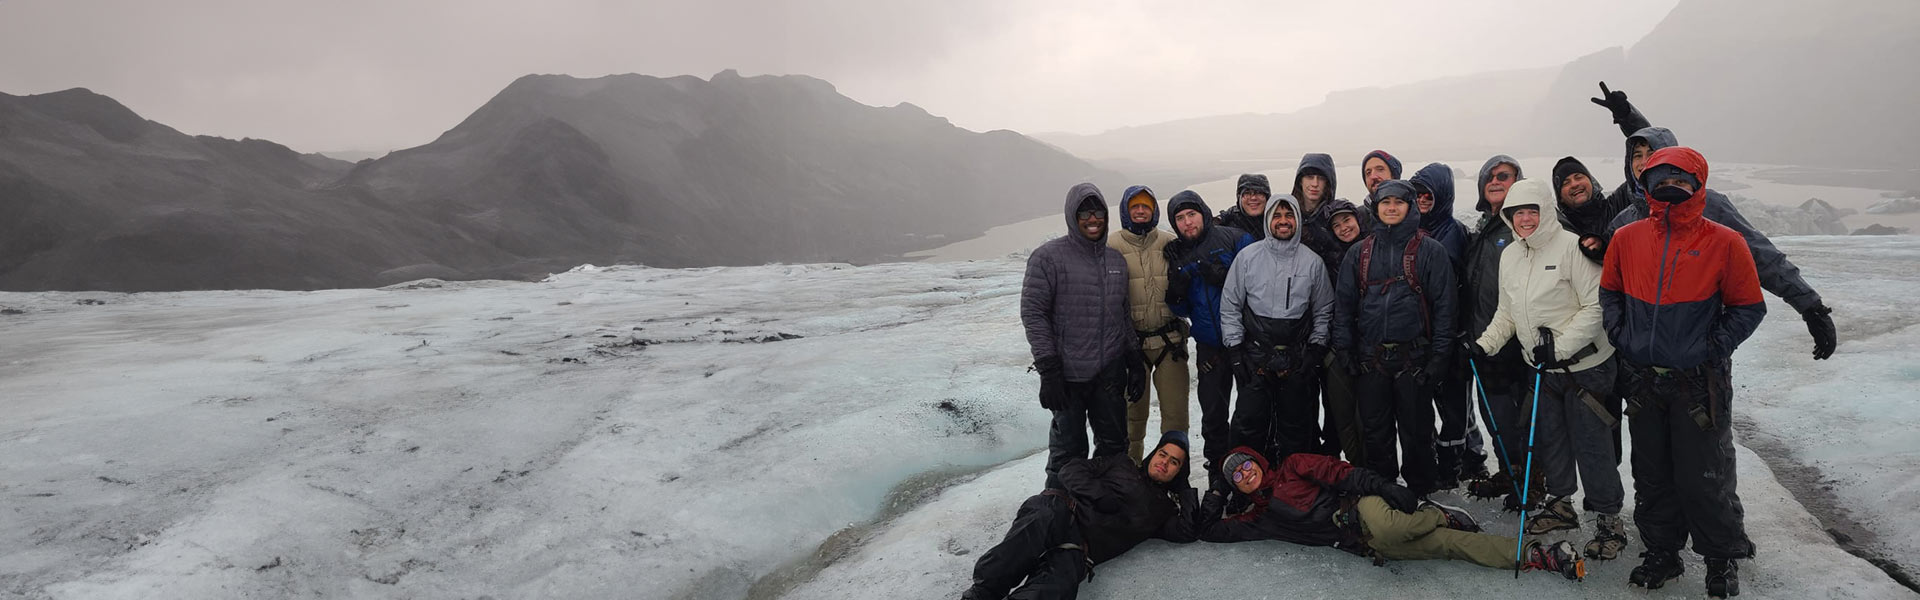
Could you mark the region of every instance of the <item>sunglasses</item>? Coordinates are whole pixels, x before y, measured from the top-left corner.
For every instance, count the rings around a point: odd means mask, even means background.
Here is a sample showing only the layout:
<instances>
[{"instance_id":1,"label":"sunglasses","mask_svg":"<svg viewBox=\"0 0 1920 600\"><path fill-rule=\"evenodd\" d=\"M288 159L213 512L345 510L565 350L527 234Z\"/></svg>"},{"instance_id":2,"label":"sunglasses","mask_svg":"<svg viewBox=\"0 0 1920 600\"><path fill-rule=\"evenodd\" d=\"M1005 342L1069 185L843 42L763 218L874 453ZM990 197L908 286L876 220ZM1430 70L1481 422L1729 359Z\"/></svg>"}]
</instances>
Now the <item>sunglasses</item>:
<instances>
[{"instance_id":1,"label":"sunglasses","mask_svg":"<svg viewBox=\"0 0 1920 600\"><path fill-rule=\"evenodd\" d=\"M1514 178L1513 174L1506 172L1500 172L1491 174L1491 179L1495 181L1504 182L1510 181Z\"/></svg>"},{"instance_id":2,"label":"sunglasses","mask_svg":"<svg viewBox=\"0 0 1920 600\"><path fill-rule=\"evenodd\" d=\"M1238 466L1231 475L1232 482L1236 484L1240 483L1253 476L1254 470L1257 466L1251 461L1247 461Z\"/></svg>"},{"instance_id":3,"label":"sunglasses","mask_svg":"<svg viewBox=\"0 0 1920 600\"><path fill-rule=\"evenodd\" d=\"M1107 213L1103 210L1085 210L1077 212L1077 218L1081 220L1089 220L1097 218L1104 218Z\"/></svg>"}]
</instances>

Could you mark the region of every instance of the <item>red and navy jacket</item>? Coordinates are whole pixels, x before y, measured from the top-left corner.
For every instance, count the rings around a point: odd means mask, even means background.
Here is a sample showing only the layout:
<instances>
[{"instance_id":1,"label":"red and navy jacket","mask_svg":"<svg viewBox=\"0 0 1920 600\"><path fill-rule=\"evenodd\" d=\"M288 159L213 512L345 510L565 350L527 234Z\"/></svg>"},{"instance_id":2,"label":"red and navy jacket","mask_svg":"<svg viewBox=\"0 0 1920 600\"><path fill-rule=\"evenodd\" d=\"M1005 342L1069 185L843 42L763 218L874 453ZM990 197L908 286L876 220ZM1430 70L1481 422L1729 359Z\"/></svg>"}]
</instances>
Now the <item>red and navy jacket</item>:
<instances>
[{"instance_id":1,"label":"red and navy jacket","mask_svg":"<svg viewBox=\"0 0 1920 600\"><path fill-rule=\"evenodd\" d=\"M1605 253L1600 295L1608 338L1629 362L1683 370L1730 357L1735 348L1755 331L1767 312L1754 261L1745 239L1732 229L1704 218L1708 164L1697 151L1679 146L1657 150L1648 160L1647 169L1663 164L1676 166L1700 179L1699 188L1685 201L1674 205L1649 199L1650 216L1619 229Z\"/></svg>"}]
</instances>

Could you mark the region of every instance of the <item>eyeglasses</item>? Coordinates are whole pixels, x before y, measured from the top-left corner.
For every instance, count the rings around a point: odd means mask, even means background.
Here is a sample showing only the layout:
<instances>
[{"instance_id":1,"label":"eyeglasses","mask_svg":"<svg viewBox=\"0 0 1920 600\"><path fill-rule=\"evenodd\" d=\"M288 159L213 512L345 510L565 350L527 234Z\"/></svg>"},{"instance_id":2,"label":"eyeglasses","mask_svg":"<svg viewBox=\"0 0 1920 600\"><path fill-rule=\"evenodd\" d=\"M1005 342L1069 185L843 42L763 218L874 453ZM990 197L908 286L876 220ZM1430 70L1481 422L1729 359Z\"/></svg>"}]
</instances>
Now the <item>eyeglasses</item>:
<instances>
[{"instance_id":1,"label":"eyeglasses","mask_svg":"<svg viewBox=\"0 0 1920 600\"><path fill-rule=\"evenodd\" d=\"M1080 220L1089 220L1097 218L1105 219L1106 214L1105 210L1085 210L1077 212L1077 218Z\"/></svg>"},{"instance_id":2,"label":"eyeglasses","mask_svg":"<svg viewBox=\"0 0 1920 600\"><path fill-rule=\"evenodd\" d=\"M1513 173L1503 172L1491 173L1491 177L1494 181L1505 182L1512 180L1514 177Z\"/></svg>"}]
</instances>

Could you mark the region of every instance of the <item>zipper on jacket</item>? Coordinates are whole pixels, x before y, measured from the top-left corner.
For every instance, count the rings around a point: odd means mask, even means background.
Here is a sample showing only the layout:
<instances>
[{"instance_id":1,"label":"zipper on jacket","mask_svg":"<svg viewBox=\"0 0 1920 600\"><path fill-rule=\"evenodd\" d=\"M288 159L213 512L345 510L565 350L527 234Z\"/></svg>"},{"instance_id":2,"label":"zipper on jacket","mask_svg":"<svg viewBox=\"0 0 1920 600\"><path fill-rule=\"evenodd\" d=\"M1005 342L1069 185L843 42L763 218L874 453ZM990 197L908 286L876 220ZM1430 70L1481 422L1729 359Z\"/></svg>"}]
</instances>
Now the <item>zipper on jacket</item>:
<instances>
[{"instance_id":1,"label":"zipper on jacket","mask_svg":"<svg viewBox=\"0 0 1920 600\"><path fill-rule=\"evenodd\" d=\"M1656 292L1655 304L1649 331L1649 355L1656 355L1659 346L1654 339L1658 332L1657 323L1667 275L1667 261L1670 251L1670 245L1673 234L1671 216L1673 207L1669 205L1669 211L1663 214L1666 224L1662 255Z\"/></svg>"}]
</instances>

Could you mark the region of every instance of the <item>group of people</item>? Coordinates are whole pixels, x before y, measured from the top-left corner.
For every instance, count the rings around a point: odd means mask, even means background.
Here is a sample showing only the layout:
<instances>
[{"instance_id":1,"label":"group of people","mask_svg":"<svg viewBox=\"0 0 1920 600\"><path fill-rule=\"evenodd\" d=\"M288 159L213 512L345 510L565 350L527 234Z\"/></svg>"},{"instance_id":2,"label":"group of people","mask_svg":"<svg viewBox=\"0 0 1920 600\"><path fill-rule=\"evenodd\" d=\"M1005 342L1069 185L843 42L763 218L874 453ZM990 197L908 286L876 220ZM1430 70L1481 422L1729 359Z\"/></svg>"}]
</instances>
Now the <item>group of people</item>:
<instances>
[{"instance_id":1,"label":"group of people","mask_svg":"<svg viewBox=\"0 0 1920 600\"><path fill-rule=\"evenodd\" d=\"M1753 556L1736 487L1731 429L1731 355L1766 315L1763 287L1800 312L1814 340L1814 359L1827 359L1837 346L1831 312L1781 252L1708 185L1708 162L1664 128L1653 127L1622 93L1602 85L1599 99L1626 136L1626 180L1608 195L1579 159L1561 159L1547 180L1526 178L1516 159L1494 155L1477 172L1477 226L1455 221L1453 169L1434 162L1404 180L1401 161L1385 151L1370 152L1360 162L1365 198L1359 206L1338 197L1334 161L1326 153L1302 156L1289 192L1275 195L1265 175L1241 175L1234 205L1216 215L1194 191L1180 191L1164 203L1171 232L1160 229L1161 200L1146 186L1128 187L1119 199L1120 233L1109 236L1107 199L1092 183L1073 186L1064 204L1068 234L1037 247L1029 257L1019 309L1040 382L1039 401L1052 414L1045 490L1023 503L1004 541L979 557L966 598L1070 598L1095 566L1152 537L1173 542L1273 540L1334 547L1379 561L1444 558L1583 579L1586 559L1613 560L1629 546L1620 476L1622 422L1632 439L1633 519L1644 549L1628 583L1656 589L1684 574L1679 554L1689 541L1706 562L1709 595L1738 595L1737 560ZM1461 488L1521 512L1528 543L1481 531L1466 511L1430 501L1431 493ZM1189 389L1198 397L1205 493L1189 483ZM1532 536L1583 528L1570 497L1583 488L1594 528L1583 548ZM1144 446L1151 405L1157 397L1162 433L1156 446Z\"/></svg>"}]
</instances>

